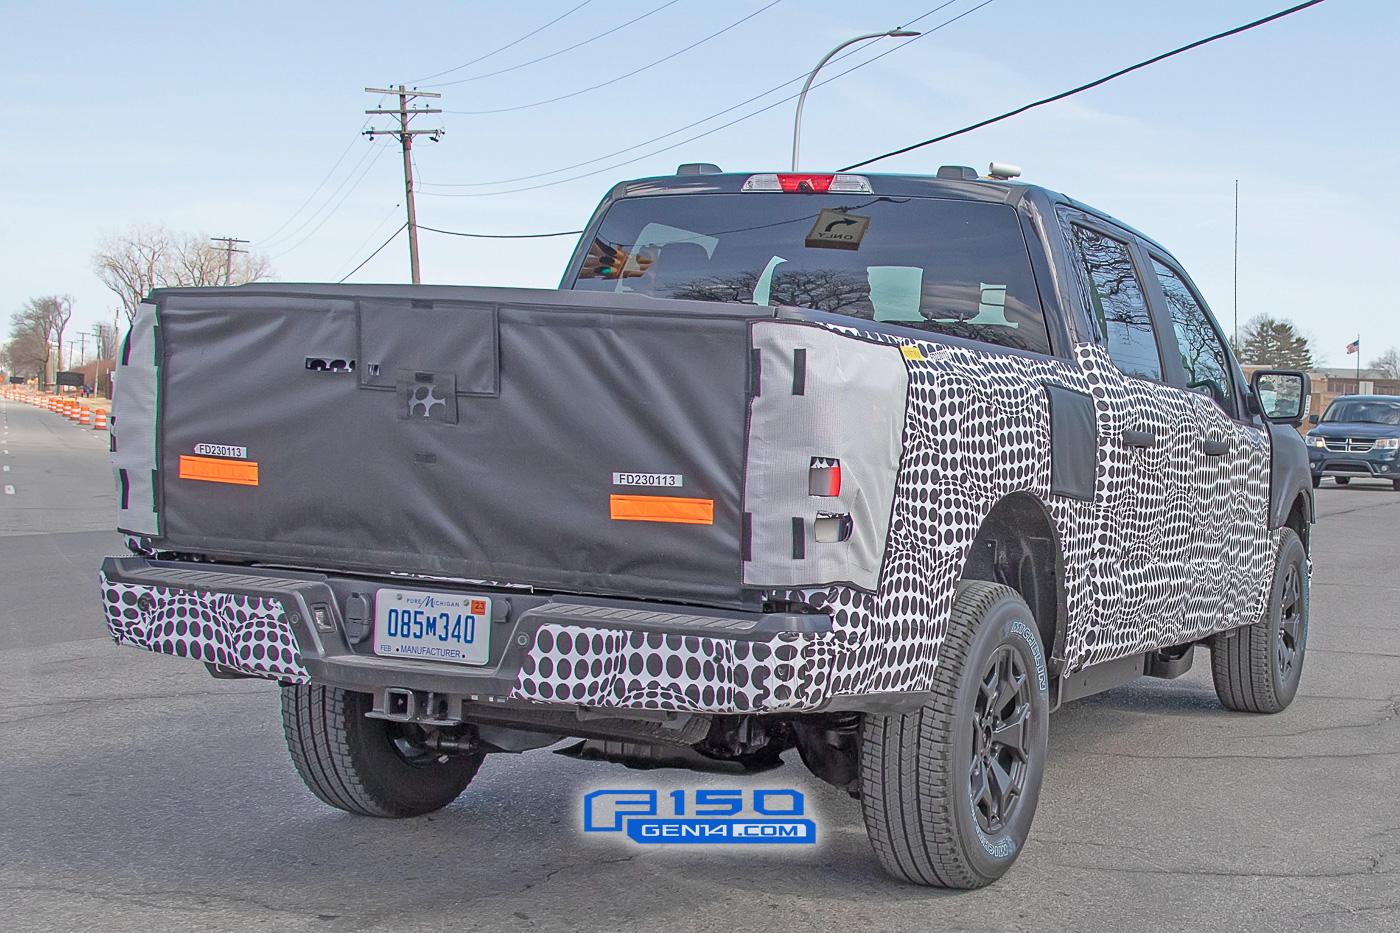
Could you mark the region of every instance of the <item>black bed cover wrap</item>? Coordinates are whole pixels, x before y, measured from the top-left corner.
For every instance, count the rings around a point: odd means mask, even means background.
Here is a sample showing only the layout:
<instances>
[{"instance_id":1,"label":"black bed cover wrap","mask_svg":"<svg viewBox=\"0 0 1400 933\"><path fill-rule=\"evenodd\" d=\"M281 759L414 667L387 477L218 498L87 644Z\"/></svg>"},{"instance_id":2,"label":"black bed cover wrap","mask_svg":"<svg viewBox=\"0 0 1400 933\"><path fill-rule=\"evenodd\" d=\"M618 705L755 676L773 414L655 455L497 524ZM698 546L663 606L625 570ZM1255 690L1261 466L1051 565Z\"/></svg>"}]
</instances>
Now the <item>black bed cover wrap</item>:
<instances>
[{"instance_id":1,"label":"black bed cover wrap","mask_svg":"<svg viewBox=\"0 0 1400 933\"><path fill-rule=\"evenodd\" d=\"M756 597L743 587L741 506L751 362L750 323L774 317L772 308L546 290L461 287L273 285L156 290L142 307L119 361L113 456L121 499L118 525L154 550L352 572L448 577L561 590L744 606ZM664 519L633 521L637 509Z\"/></svg>"}]
</instances>

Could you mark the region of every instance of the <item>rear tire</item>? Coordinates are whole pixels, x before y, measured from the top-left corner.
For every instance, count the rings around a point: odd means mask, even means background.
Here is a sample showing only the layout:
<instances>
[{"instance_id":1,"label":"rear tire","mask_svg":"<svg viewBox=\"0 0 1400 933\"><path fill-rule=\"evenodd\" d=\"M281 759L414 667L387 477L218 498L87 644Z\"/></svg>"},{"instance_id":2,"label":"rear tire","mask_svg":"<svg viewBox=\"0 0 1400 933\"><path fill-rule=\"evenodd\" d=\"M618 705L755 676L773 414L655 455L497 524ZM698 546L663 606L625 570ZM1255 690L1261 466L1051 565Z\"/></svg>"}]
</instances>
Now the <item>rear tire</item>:
<instances>
[{"instance_id":1,"label":"rear tire","mask_svg":"<svg viewBox=\"0 0 1400 933\"><path fill-rule=\"evenodd\" d=\"M1296 533L1290 528L1283 528L1265 617L1253 625L1217 634L1211 641L1212 672L1216 691L1222 705L1231 710L1260 713L1276 713L1286 708L1296 695L1305 654L1308 630L1308 580L1306 551Z\"/></svg>"},{"instance_id":2,"label":"rear tire","mask_svg":"<svg viewBox=\"0 0 1400 933\"><path fill-rule=\"evenodd\" d=\"M1350 482L1350 477L1342 476L1338 476L1334 478L1335 483L1339 486L1347 486Z\"/></svg>"},{"instance_id":3,"label":"rear tire","mask_svg":"<svg viewBox=\"0 0 1400 933\"><path fill-rule=\"evenodd\" d=\"M985 886L1006 872L1023 848L1031 826L1045 766L1049 702L1046 663L1033 616L1024 600L1010 587L979 581L962 581L958 586L947 636L941 647L930 701L918 711L893 715L866 714L861 731L860 783L863 818L876 856L889 875L915 884L967 889Z\"/></svg>"},{"instance_id":4,"label":"rear tire","mask_svg":"<svg viewBox=\"0 0 1400 933\"><path fill-rule=\"evenodd\" d=\"M315 796L330 806L356 814L387 818L402 818L422 815L443 808L455 800L475 776L483 757L482 753L446 756L412 744L415 727L365 717L372 707L372 696L325 686L283 685L281 699L284 734L296 771Z\"/></svg>"}]
</instances>

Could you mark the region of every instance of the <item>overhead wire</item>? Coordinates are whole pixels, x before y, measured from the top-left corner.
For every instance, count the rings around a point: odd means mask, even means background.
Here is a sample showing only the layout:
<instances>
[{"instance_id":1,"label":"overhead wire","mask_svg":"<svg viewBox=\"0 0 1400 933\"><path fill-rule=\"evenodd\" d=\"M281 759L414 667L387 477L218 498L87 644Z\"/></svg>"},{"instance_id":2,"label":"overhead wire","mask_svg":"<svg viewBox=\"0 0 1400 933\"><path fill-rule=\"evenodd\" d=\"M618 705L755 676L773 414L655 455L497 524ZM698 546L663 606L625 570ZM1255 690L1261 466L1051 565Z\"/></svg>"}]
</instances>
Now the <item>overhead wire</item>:
<instances>
[{"instance_id":1,"label":"overhead wire","mask_svg":"<svg viewBox=\"0 0 1400 933\"><path fill-rule=\"evenodd\" d=\"M358 265L339 279L337 284L343 283L381 252L386 247L401 233L408 227L406 220L397 230Z\"/></svg>"},{"instance_id":2,"label":"overhead wire","mask_svg":"<svg viewBox=\"0 0 1400 933\"><path fill-rule=\"evenodd\" d=\"M330 191L325 200L298 224L280 236L264 241L260 244L262 248L278 248L294 239L313 222L355 177L357 172L374 156L375 144L371 143L345 175Z\"/></svg>"},{"instance_id":3,"label":"overhead wire","mask_svg":"<svg viewBox=\"0 0 1400 933\"><path fill-rule=\"evenodd\" d=\"M582 229L542 233L514 234L493 234L453 231L418 224L417 229L443 234L462 237L490 239L534 239L577 235L582 233Z\"/></svg>"},{"instance_id":4,"label":"overhead wire","mask_svg":"<svg viewBox=\"0 0 1400 933\"><path fill-rule=\"evenodd\" d=\"M275 241L279 234L298 217L322 189L342 163L358 140L361 133L357 132L356 137L352 139L309 195L279 226L265 237L259 238L256 242L263 243Z\"/></svg>"},{"instance_id":5,"label":"overhead wire","mask_svg":"<svg viewBox=\"0 0 1400 933\"><path fill-rule=\"evenodd\" d=\"M365 178L389 146L385 144L373 144L374 150L373 155L358 176L348 176L347 181L352 177L353 181L333 204L328 200L327 205L330 209L324 213L314 227L292 245L282 250L272 257L273 261L298 249L314 236L339 209Z\"/></svg>"},{"instance_id":6,"label":"overhead wire","mask_svg":"<svg viewBox=\"0 0 1400 933\"><path fill-rule=\"evenodd\" d=\"M1248 31L1322 3L1325 0L1308 0L1301 3L1245 24L1211 35L1144 60L1068 90L1040 99L956 130L855 162L843 167L838 171L848 171L959 136L1008 119L1039 107L1062 100L1102 85L1133 72L1210 43Z\"/></svg>"},{"instance_id":7,"label":"overhead wire","mask_svg":"<svg viewBox=\"0 0 1400 933\"><path fill-rule=\"evenodd\" d=\"M596 84L553 97L508 107L480 110L444 110L445 113L460 115L484 115L519 111L558 102L598 90L639 74L692 50L741 25L784 1L782 0L771 0L767 4L730 23L722 28L699 39L684 47L626 73Z\"/></svg>"},{"instance_id":8,"label":"overhead wire","mask_svg":"<svg viewBox=\"0 0 1400 933\"><path fill-rule=\"evenodd\" d=\"M416 79L412 83L416 84L459 71L486 60L521 43L534 36L588 5L592 0L584 0L582 2L542 25L520 37L483 55L464 63L442 71Z\"/></svg>"},{"instance_id":9,"label":"overhead wire","mask_svg":"<svg viewBox=\"0 0 1400 933\"><path fill-rule=\"evenodd\" d=\"M439 187L464 188L489 187L543 178L586 166L636 150L702 125L757 101L784 88L805 80L809 73L805 71L790 79L737 103L673 130L597 157L546 171L508 178L477 182L440 183L424 181L424 187ZM905 29L954 4L959 0L946 1L896 28ZM832 65L862 51L865 46L856 46L832 58Z\"/></svg>"},{"instance_id":10,"label":"overhead wire","mask_svg":"<svg viewBox=\"0 0 1400 933\"><path fill-rule=\"evenodd\" d=\"M359 254L362 249L377 236L385 222L389 220L398 209L402 206L402 201L392 206L376 223L371 229L369 234L351 251L346 261L353 261L354 257Z\"/></svg>"},{"instance_id":11,"label":"overhead wire","mask_svg":"<svg viewBox=\"0 0 1400 933\"><path fill-rule=\"evenodd\" d=\"M311 202L331 178L364 132L370 125L371 120L367 117L354 137L348 144L306 199L274 230L270 234L255 241L261 247L268 244L275 244L283 230L296 219ZM379 109L383 104L384 96L380 95L374 109Z\"/></svg>"},{"instance_id":12,"label":"overhead wire","mask_svg":"<svg viewBox=\"0 0 1400 933\"><path fill-rule=\"evenodd\" d=\"M636 24L661 11L681 1L679 0L665 0L667 1L642 14L625 20L609 29L573 44L533 59L493 71L444 82L436 82L434 87L445 87L458 85L494 77L528 67L570 52Z\"/></svg>"},{"instance_id":13,"label":"overhead wire","mask_svg":"<svg viewBox=\"0 0 1400 933\"><path fill-rule=\"evenodd\" d=\"M746 121L796 99L800 94L793 94L713 128L636 157L607 165L601 168L538 184L485 192L444 192L422 191L426 197L487 197L519 193L551 187L594 176L659 155ZM989 5L995 0L983 0L976 5L923 32L922 34L842 71L814 83L813 88L824 86L919 41L923 38Z\"/></svg>"}]
</instances>

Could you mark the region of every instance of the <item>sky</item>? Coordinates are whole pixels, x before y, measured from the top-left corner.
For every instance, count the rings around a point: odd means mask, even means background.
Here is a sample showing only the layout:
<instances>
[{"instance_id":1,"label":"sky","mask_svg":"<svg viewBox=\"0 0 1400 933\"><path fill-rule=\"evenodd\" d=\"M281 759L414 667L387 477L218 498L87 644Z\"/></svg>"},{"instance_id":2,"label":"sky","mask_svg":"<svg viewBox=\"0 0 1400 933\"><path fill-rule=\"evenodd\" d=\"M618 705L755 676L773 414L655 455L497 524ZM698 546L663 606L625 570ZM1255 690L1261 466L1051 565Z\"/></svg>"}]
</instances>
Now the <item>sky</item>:
<instances>
[{"instance_id":1,"label":"sky","mask_svg":"<svg viewBox=\"0 0 1400 933\"><path fill-rule=\"evenodd\" d=\"M337 281L403 224L402 158L393 139L359 136L378 98L362 88L402 82L443 92L441 117L417 117L416 127L443 127L442 141L416 145L419 224L463 232L528 233L579 229L614 182L673 171L680 162L710 161L732 171L785 170L791 150L792 102L698 139L690 138L796 92L796 83L713 120L612 158L599 158L676 130L806 73L830 47L852 36L899 26L943 4L943 0L591 0L546 0L509 4L420 0L412 4L243 0L115 3L3 0L0 79L6 90L0 159L0 311L5 317L31 296L72 294L75 330L112 320L115 299L93 275L91 256L103 238L139 224L245 239L270 257L278 281ZM1331 0L1295 16L1169 60L1064 102L873 166L868 171L933 172L941 164L1017 163L1025 177L1107 211L1160 241L1186 266L1226 331L1260 312L1290 319L1314 340L1321 365L1351 366L1343 347L1360 335L1364 361L1400 343L1400 307L1379 276L1400 258L1400 227L1389 180L1400 167L1400 5L1389 0ZM1003 0L956 0L918 22L921 39L881 39L822 72L824 78L883 52L891 54L811 92L803 122L803 169L832 169L987 117L1291 4L1283 0ZM424 282L555 287L573 239L483 241L420 233ZM352 277L355 282L408 282L407 242L400 236ZM1238 305L1234 293L1234 191L1239 182ZM644 67L737 22L731 29L653 67ZM579 49L530 62L620 26Z\"/></svg>"}]
</instances>

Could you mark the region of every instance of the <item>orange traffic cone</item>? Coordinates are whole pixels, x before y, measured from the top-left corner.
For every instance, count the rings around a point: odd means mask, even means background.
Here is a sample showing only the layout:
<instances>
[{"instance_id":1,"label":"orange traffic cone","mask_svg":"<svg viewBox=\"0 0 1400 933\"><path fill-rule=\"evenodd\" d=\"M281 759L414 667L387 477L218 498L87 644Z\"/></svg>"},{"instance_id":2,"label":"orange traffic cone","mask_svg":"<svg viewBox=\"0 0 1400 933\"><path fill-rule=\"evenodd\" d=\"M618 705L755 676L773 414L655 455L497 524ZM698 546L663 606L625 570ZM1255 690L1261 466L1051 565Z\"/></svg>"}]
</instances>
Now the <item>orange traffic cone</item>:
<instances>
[{"instance_id":1,"label":"orange traffic cone","mask_svg":"<svg viewBox=\"0 0 1400 933\"><path fill-rule=\"evenodd\" d=\"M78 423L80 427L93 424L93 413L91 409L80 405Z\"/></svg>"},{"instance_id":2,"label":"orange traffic cone","mask_svg":"<svg viewBox=\"0 0 1400 933\"><path fill-rule=\"evenodd\" d=\"M100 408L95 410L94 414L93 425L94 430L99 430L104 431L108 430L108 415L106 410Z\"/></svg>"}]
</instances>

